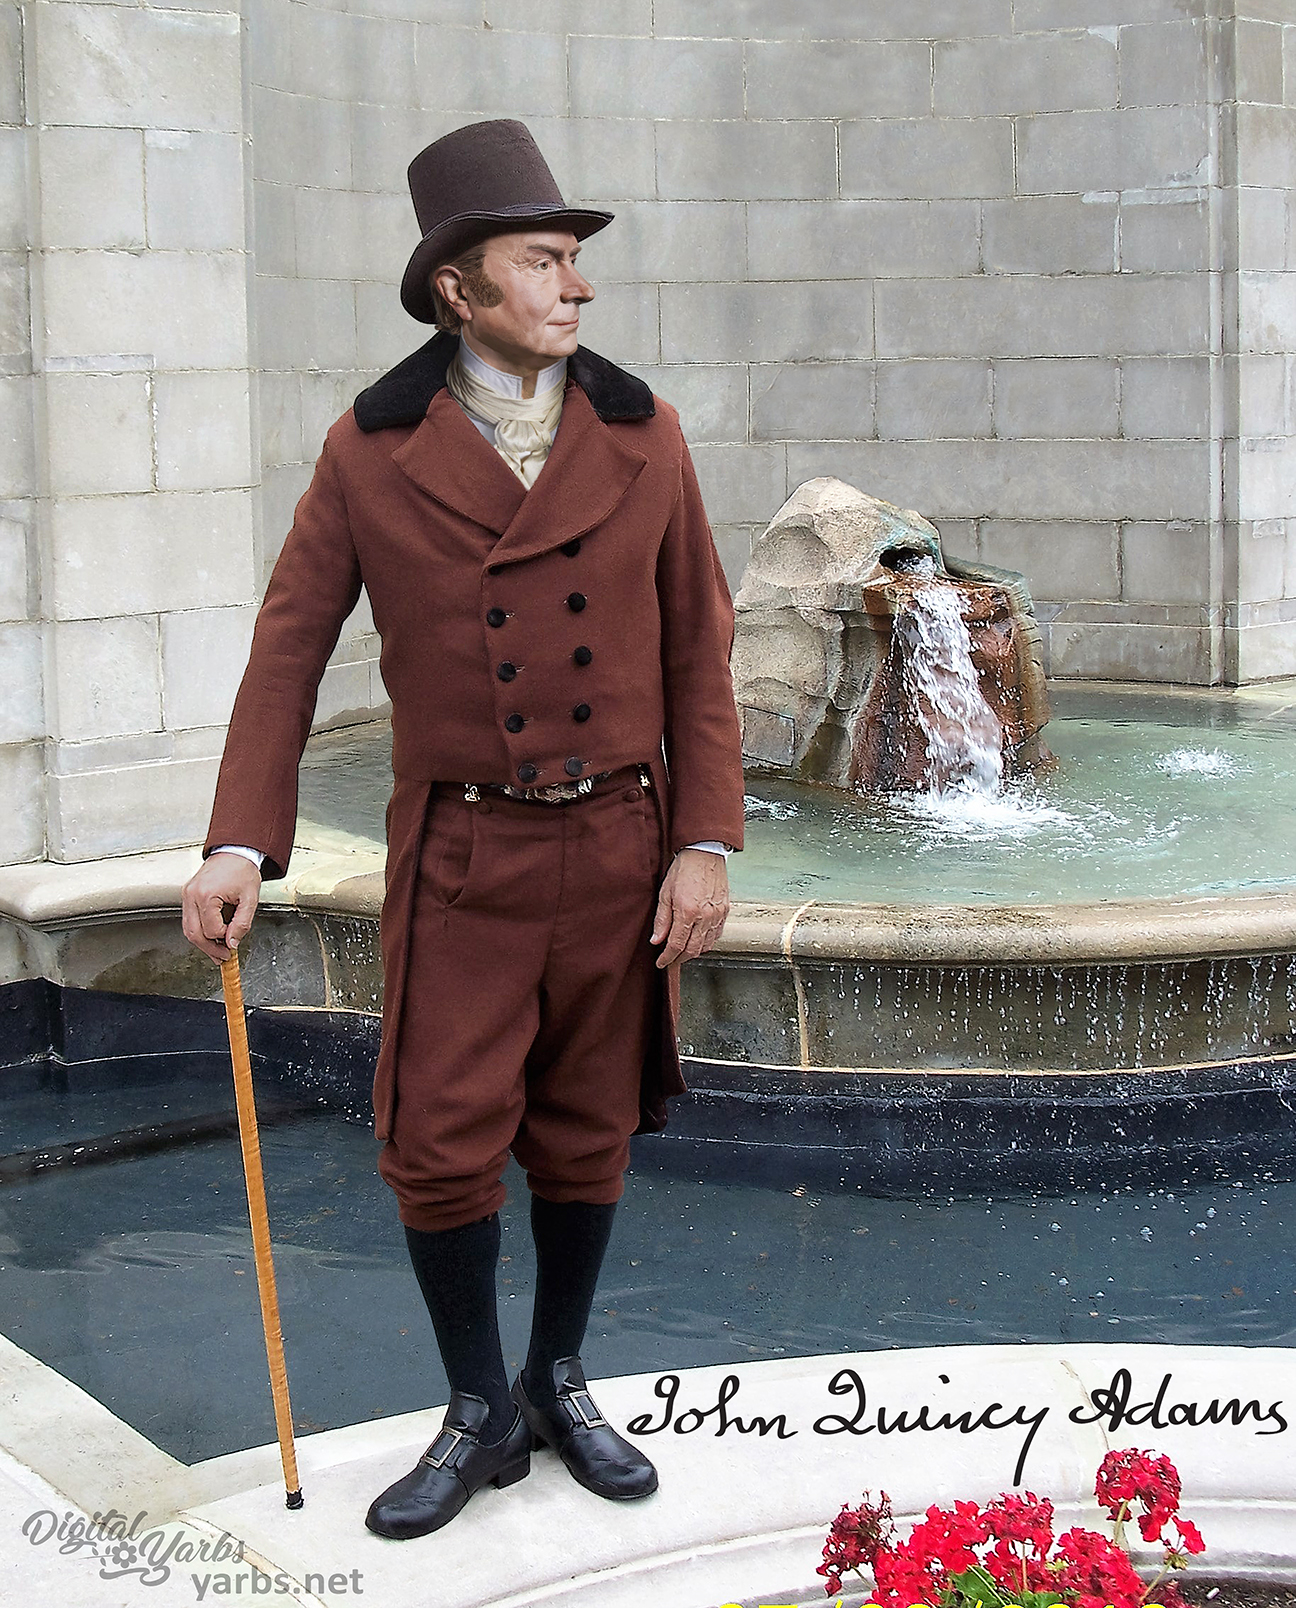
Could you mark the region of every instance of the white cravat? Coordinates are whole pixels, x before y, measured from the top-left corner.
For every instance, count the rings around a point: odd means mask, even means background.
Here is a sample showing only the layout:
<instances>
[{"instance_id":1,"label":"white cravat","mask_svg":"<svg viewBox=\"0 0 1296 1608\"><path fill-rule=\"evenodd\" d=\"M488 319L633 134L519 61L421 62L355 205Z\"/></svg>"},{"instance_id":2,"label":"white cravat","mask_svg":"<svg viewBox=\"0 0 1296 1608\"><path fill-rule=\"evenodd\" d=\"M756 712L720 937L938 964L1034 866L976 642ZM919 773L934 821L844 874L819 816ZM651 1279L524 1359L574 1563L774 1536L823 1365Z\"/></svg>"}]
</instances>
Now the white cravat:
<instances>
[{"instance_id":1,"label":"white cravat","mask_svg":"<svg viewBox=\"0 0 1296 1608\"><path fill-rule=\"evenodd\" d=\"M458 349L459 360L470 377L505 397L522 401L522 378L496 368L484 360L461 338ZM535 394L537 399L555 387L565 387L567 359L563 356L536 375ZM498 443L496 423L476 415L465 405L463 411L487 441L499 451L515 472L519 472L516 465ZM243 845L222 845L211 852L233 852L250 860L259 868L265 857L262 851ZM732 851L720 841L708 840L685 846L717 853L727 858ZM537 465L531 479L539 472Z\"/></svg>"},{"instance_id":2,"label":"white cravat","mask_svg":"<svg viewBox=\"0 0 1296 1608\"><path fill-rule=\"evenodd\" d=\"M561 414L565 381L566 358L561 358L537 374L532 397L522 396L522 378L494 368L461 340L446 374L447 389L481 432L528 488L535 482L547 458Z\"/></svg>"},{"instance_id":3,"label":"white cravat","mask_svg":"<svg viewBox=\"0 0 1296 1608\"><path fill-rule=\"evenodd\" d=\"M502 395L518 400L522 399L523 377L502 371L486 361L461 338L458 349L459 360L470 374ZM556 386L565 386L567 359L565 355L537 373L534 391L537 397ZM487 424L482 433L493 442L493 426ZM483 429L483 421L474 418L474 423Z\"/></svg>"}]
</instances>

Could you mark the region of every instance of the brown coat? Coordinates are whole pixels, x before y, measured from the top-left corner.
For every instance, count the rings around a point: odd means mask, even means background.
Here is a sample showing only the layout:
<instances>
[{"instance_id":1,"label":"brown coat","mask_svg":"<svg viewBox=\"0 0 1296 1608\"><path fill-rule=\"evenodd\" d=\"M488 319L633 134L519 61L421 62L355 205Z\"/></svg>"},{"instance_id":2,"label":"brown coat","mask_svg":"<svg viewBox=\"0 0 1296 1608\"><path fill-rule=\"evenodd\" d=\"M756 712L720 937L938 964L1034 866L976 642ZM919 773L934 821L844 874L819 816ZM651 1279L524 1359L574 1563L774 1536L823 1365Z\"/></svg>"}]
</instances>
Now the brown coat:
<instances>
[{"instance_id":1,"label":"brown coat","mask_svg":"<svg viewBox=\"0 0 1296 1608\"><path fill-rule=\"evenodd\" d=\"M410 911L430 782L441 780L544 785L649 760L664 808L667 855L705 838L742 846L743 802L740 738L728 663L733 634L732 604L675 410L632 376L583 347L570 358L562 415L549 457L529 492L446 391L443 377L457 338L440 333L367 389L331 428L268 585L232 716L204 853L225 842L262 848L268 879L286 874L296 821L298 769L325 664L364 584L381 641L381 672L392 703L394 789L387 813L387 893L381 922L385 985L382 1045L373 1089L378 1138L386 1138L395 1081ZM683 1091L676 1045L678 965L663 974L661 1040L644 1069L641 1132L665 1126L664 1097Z\"/></svg>"}]
</instances>

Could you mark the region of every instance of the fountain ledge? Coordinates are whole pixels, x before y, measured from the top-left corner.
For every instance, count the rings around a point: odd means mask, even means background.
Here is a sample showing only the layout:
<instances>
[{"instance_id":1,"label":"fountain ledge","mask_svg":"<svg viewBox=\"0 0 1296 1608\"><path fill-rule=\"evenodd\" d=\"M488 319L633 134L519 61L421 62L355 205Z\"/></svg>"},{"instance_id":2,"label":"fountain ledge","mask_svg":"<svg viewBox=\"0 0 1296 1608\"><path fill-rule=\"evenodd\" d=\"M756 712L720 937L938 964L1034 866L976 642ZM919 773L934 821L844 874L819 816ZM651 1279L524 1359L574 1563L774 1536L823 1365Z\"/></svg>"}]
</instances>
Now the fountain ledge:
<instances>
[{"instance_id":1,"label":"fountain ledge","mask_svg":"<svg viewBox=\"0 0 1296 1608\"><path fill-rule=\"evenodd\" d=\"M1081 903L992 906L734 902L715 956L770 961L870 960L893 964L1056 964L1135 961L1289 952L1296 948L1296 890L1213 896L1150 898ZM74 864L38 863L0 868L0 915L28 927L47 928L99 920L178 913L180 888L199 864L195 850L176 849ZM383 855L377 850L344 854L297 849L290 877L263 885L261 908L377 919L384 894Z\"/></svg>"}]
</instances>

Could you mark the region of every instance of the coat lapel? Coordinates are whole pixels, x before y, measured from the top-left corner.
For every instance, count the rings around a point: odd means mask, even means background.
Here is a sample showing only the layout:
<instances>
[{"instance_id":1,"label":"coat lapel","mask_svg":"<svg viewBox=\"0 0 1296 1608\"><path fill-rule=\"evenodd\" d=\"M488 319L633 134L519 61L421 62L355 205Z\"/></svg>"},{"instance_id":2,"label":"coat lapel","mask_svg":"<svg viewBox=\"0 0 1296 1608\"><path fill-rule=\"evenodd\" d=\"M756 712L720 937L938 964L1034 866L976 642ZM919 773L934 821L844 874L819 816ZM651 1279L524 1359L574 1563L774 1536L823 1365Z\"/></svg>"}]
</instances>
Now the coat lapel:
<instances>
[{"instance_id":1,"label":"coat lapel","mask_svg":"<svg viewBox=\"0 0 1296 1608\"><path fill-rule=\"evenodd\" d=\"M585 534L607 519L648 461L644 455L623 443L601 420L581 386L569 380L552 448L534 484L523 496L515 514L490 556L492 565L520 561L553 549L574 537Z\"/></svg>"},{"instance_id":2,"label":"coat lapel","mask_svg":"<svg viewBox=\"0 0 1296 1608\"><path fill-rule=\"evenodd\" d=\"M415 484L449 508L501 536L509 528L529 494L525 486L471 422L448 390L442 388L435 393L418 428L392 453L392 460Z\"/></svg>"},{"instance_id":3,"label":"coat lapel","mask_svg":"<svg viewBox=\"0 0 1296 1608\"><path fill-rule=\"evenodd\" d=\"M446 506L499 536L492 561L513 562L544 552L590 530L607 517L648 461L607 428L607 424L653 417L654 397L646 383L579 344L568 361L568 384L562 414L551 453L529 492L465 415L445 388L445 374L459 338L442 330L359 394L352 405L356 425L367 433L410 424L417 427L392 453L393 461L418 486Z\"/></svg>"}]
</instances>

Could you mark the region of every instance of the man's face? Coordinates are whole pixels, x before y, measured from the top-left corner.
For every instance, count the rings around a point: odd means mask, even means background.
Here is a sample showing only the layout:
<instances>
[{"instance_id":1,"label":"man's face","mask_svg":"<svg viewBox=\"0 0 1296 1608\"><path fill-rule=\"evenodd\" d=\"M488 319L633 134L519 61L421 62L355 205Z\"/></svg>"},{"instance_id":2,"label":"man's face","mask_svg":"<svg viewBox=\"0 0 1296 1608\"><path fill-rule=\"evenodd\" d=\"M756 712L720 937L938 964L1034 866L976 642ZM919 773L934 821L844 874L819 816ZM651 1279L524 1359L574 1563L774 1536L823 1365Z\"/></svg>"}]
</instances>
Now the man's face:
<instances>
[{"instance_id":1,"label":"man's face","mask_svg":"<svg viewBox=\"0 0 1296 1608\"><path fill-rule=\"evenodd\" d=\"M593 299L594 291L575 266L581 247L572 232L536 230L502 234L487 240L483 270L504 294L495 306L479 298L470 284L462 284L460 293L466 302L454 301L470 339L518 366L537 361L545 366L576 351L581 304Z\"/></svg>"}]
</instances>

